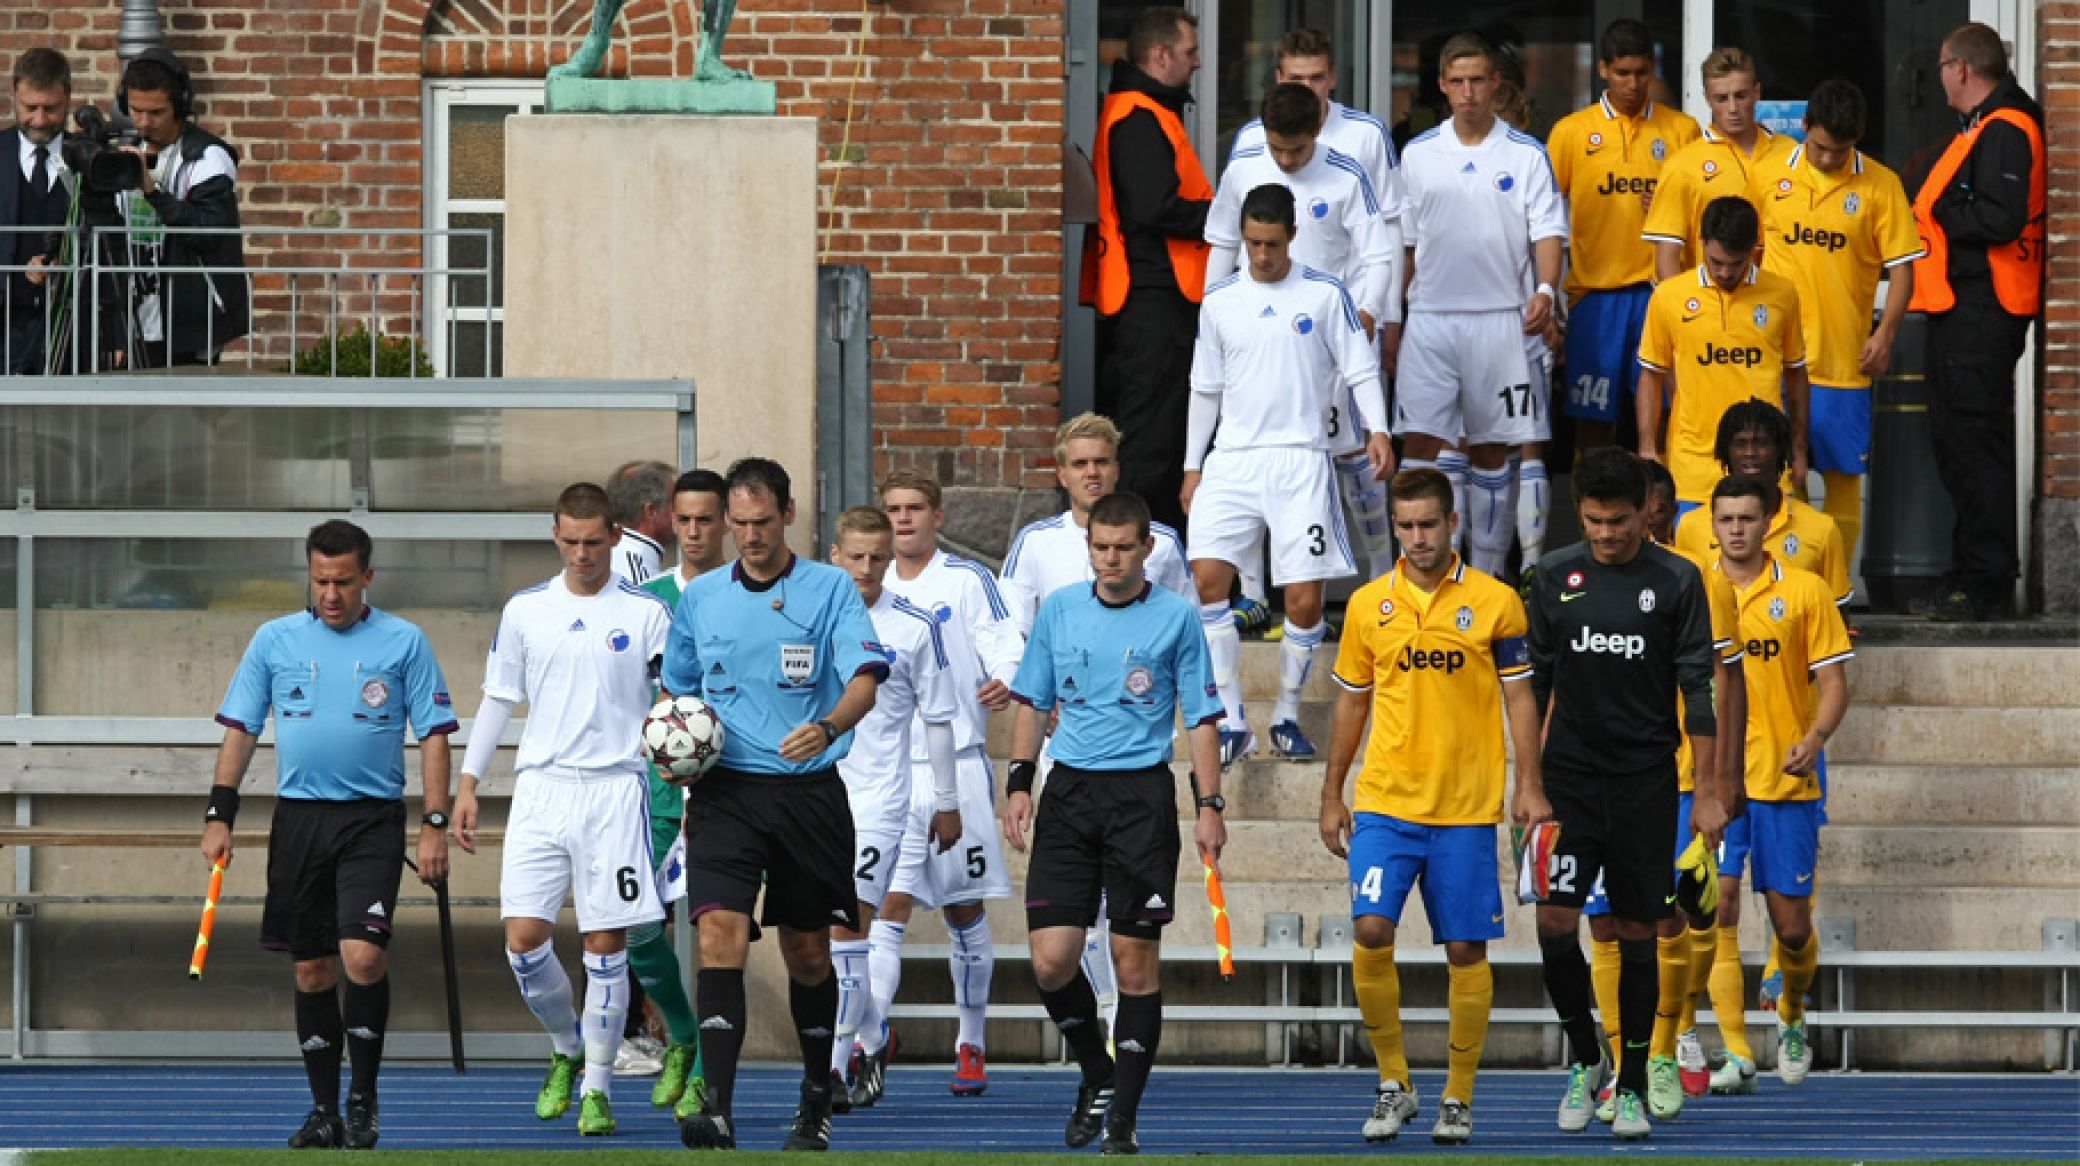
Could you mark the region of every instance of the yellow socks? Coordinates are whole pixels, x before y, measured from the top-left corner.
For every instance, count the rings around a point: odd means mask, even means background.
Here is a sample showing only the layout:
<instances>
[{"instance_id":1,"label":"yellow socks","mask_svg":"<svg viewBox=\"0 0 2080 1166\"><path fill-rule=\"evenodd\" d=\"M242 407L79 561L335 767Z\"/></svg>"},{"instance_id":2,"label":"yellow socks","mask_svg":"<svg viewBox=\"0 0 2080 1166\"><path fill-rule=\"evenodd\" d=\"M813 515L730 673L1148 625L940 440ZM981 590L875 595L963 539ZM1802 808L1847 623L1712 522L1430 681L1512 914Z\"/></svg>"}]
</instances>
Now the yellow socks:
<instances>
[{"instance_id":1,"label":"yellow socks","mask_svg":"<svg viewBox=\"0 0 2080 1166\"><path fill-rule=\"evenodd\" d=\"M1657 937L1656 948L1658 979L1658 994L1654 1027L1649 1050L1650 1057L1674 1057L1688 981L1689 943L1686 934L1671 938Z\"/></svg>"},{"instance_id":2,"label":"yellow socks","mask_svg":"<svg viewBox=\"0 0 2080 1166\"><path fill-rule=\"evenodd\" d=\"M1679 1034L1694 1029L1700 999L1706 991L1717 951L1718 941L1716 928L1694 929L1686 931L1687 955L1685 998L1677 1030Z\"/></svg>"},{"instance_id":3,"label":"yellow socks","mask_svg":"<svg viewBox=\"0 0 2080 1166\"><path fill-rule=\"evenodd\" d=\"M1854 563L1862 524L1864 476L1823 470L1822 476L1826 491L1823 510L1835 521L1843 541L1845 562Z\"/></svg>"},{"instance_id":4,"label":"yellow socks","mask_svg":"<svg viewBox=\"0 0 2080 1166\"><path fill-rule=\"evenodd\" d=\"M1400 1014L1400 984L1392 946L1374 949L1353 944L1353 982L1361 1013L1377 1059L1381 1081L1396 1080L1406 1089L1410 1082Z\"/></svg>"},{"instance_id":5,"label":"yellow socks","mask_svg":"<svg viewBox=\"0 0 2080 1166\"><path fill-rule=\"evenodd\" d=\"M1752 1062L1755 1056L1745 1029L1745 992L1737 928L1722 927L1717 930L1717 954L1709 979L1709 994L1726 1051Z\"/></svg>"},{"instance_id":6,"label":"yellow socks","mask_svg":"<svg viewBox=\"0 0 2080 1166\"><path fill-rule=\"evenodd\" d=\"M1592 940L1591 976L1597 1011L1609 1044L1610 1064L1617 1065L1620 1055L1620 1011L1618 993L1621 960L1620 945L1615 941Z\"/></svg>"},{"instance_id":7,"label":"yellow socks","mask_svg":"<svg viewBox=\"0 0 2080 1166\"><path fill-rule=\"evenodd\" d=\"M1816 977L1819 954L1818 935L1809 934L1802 948L1793 949L1776 940L1774 944L1783 973L1783 990L1778 1001L1778 1014L1787 1025L1802 1021L1805 1010L1805 998Z\"/></svg>"},{"instance_id":8,"label":"yellow socks","mask_svg":"<svg viewBox=\"0 0 2080 1166\"><path fill-rule=\"evenodd\" d=\"M1472 1105L1475 1076L1485 1042L1494 996L1492 969L1485 959L1467 967L1453 966L1449 967L1449 988L1448 1073L1443 1096Z\"/></svg>"}]
</instances>

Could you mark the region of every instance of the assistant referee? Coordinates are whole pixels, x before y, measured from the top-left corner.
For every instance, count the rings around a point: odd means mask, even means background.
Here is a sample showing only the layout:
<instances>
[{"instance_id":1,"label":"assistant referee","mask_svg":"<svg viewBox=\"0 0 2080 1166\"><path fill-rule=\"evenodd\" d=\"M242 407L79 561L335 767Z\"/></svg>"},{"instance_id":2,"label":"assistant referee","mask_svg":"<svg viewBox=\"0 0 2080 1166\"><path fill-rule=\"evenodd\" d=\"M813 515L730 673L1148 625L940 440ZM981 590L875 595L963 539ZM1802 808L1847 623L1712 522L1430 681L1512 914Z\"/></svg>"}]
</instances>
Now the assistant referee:
<instances>
[{"instance_id":1,"label":"assistant referee","mask_svg":"<svg viewBox=\"0 0 2080 1166\"><path fill-rule=\"evenodd\" d=\"M831 961L830 926L859 927L853 872L855 844L849 799L836 765L851 745L851 730L874 706L877 687L890 670L865 606L846 572L795 557L783 539L796 514L788 474L778 463L758 457L733 463L725 477L726 519L741 556L733 566L700 575L680 595L660 680L667 692L697 695L710 704L726 729L718 766L688 790L687 807L687 911L698 927L701 955L696 1004L709 1093L700 1109L679 1122L682 1141L693 1148L735 1148L732 1097L747 1015L743 968L755 930L750 916L764 886L761 925L777 927L804 1071L800 1103L785 1149L819 1151L828 1149L832 1097L829 1072L839 992Z\"/></svg>"},{"instance_id":2,"label":"assistant referee","mask_svg":"<svg viewBox=\"0 0 2080 1166\"><path fill-rule=\"evenodd\" d=\"M288 1144L292 1148L374 1148L379 1137L377 1079L390 1002L386 957L405 857L404 740L408 722L419 738L425 797L416 859L421 880L433 884L446 877L451 732L458 728L445 682L429 642L415 625L366 605L365 593L373 578L371 538L350 521L332 520L312 528L305 542L312 603L306 611L270 621L255 632L215 719L227 729L217 759L200 850L211 863L230 865L240 785L271 710L276 726L277 800L271 827L261 945L292 954L296 987L296 1026L314 1106ZM339 1104L342 1045L351 1059L351 1083L343 1122ZM347 973L343 990L336 989L335 955Z\"/></svg>"},{"instance_id":3,"label":"assistant referee","mask_svg":"<svg viewBox=\"0 0 2080 1166\"><path fill-rule=\"evenodd\" d=\"M1160 936L1174 916L1180 841L1170 760L1177 716L1183 713L1197 789L1195 839L1203 862L1216 864L1226 841L1216 726L1223 712L1192 601L1150 585L1143 568L1154 547L1148 506L1131 492L1101 498L1090 510L1087 541L1095 582L1056 590L1041 606L1011 693L1018 702L1003 829L1012 848L1024 851L1026 827L1034 825L1026 902L1032 964L1044 1006L1079 1062L1083 1080L1064 1134L1069 1147L1083 1147L1103 1129L1106 1154L1137 1153L1136 1113L1161 1038ZM1081 971L1086 932L1097 920L1102 895L1109 919L1120 1000L1113 1035L1119 1062L1107 1054L1094 988ZM1058 708L1061 719L1048 747L1054 760L1037 824L1031 795L1046 714Z\"/></svg>"}]
</instances>

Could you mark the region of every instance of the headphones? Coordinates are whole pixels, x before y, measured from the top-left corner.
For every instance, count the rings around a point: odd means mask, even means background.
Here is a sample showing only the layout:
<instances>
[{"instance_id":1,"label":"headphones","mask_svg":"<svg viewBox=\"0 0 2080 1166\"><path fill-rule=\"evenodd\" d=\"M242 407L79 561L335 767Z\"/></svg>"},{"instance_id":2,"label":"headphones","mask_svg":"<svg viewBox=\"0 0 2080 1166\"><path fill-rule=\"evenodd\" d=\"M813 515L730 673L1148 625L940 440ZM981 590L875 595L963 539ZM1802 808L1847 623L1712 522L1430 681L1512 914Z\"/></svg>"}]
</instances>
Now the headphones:
<instances>
[{"instance_id":1,"label":"headphones","mask_svg":"<svg viewBox=\"0 0 2080 1166\"><path fill-rule=\"evenodd\" d=\"M194 110L194 95L191 75L186 67L168 50L160 46L152 46L139 53L130 63L149 61L165 67L174 75L174 91L170 94L176 119L183 122L191 120ZM115 100L116 108L125 115L129 116L128 93L127 86L119 85Z\"/></svg>"}]
</instances>

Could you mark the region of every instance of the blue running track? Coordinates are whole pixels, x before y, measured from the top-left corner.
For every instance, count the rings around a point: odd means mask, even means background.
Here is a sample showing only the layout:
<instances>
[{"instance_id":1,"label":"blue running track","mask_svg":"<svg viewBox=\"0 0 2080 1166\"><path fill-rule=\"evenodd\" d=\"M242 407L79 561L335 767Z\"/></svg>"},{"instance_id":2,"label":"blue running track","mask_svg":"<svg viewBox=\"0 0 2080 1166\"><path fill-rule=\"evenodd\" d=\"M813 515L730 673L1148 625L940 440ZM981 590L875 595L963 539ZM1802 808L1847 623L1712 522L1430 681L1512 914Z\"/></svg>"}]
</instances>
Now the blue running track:
<instances>
[{"instance_id":1,"label":"blue running track","mask_svg":"<svg viewBox=\"0 0 2080 1166\"><path fill-rule=\"evenodd\" d=\"M1474 1152L1591 1155L1626 1153L1903 1160L1961 1156L2070 1161L2080 1159L2080 1077L2068 1075L1816 1074L1796 1090L1765 1076L1757 1096L1693 1099L1678 1120L1658 1124L1651 1141L1635 1148L1614 1143L1604 1126L1576 1136L1557 1132L1553 1113L1565 1083L1561 1073L1496 1071L1483 1074L1475 1108ZM118 1146L280 1147L310 1104L302 1071L294 1065L50 1065L0 1066L0 1149ZM1142 1109L1141 1139L1148 1153L1358 1154L1394 1151L1362 1144L1357 1128L1369 1111L1373 1074L1331 1070L1167 1070L1159 1067ZM540 1069L485 1065L460 1078L445 1069L403 1065L384 1070L381 1115L383 1148L564 1149L678 1147L670 1115L648 1107L648 1078L621 1078L616 1088L619 1137L580 1140L573 1114L551 1124L531 1116ZM1060 1132L1076 1083L1066 1069L995 1068L987 1096L960 1100L947 1094L948 1070L895 1068L880 1106L836 1119L834 1148L844 1150L1063 1151ZM753 1068L740 1081L736 1108L742 1149L778 1149L795 1104L796 1076L778 1068ZM1427 1151L1442 1073L1415 1074L1424 1110L1397 1148Z\"/></svg>"}]
</instances>

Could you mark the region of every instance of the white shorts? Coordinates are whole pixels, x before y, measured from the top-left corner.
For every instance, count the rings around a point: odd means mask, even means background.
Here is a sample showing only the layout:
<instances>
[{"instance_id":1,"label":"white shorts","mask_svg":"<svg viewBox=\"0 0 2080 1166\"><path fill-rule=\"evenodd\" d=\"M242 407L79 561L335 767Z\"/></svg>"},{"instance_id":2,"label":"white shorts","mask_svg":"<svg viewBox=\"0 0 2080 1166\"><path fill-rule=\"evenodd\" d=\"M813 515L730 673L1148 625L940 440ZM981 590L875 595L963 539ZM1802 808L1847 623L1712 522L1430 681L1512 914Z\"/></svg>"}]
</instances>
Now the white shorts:
<instances>
[{"instance_id":1,"label":"white shorts","mask_svg":"<svg viewBox=\"0 0 2080 1166\"><path fill-rule=\"evenodd\" d=\"M1551 439L1550 411L1551 399L1551 371L1554 360L1552 352L1541 337L1533 335L1525 338L1527 370L1531 387L1530 400L1537 403L1535 436L1527 440L1543 443Z\"/></svg>"},{"instance_id":2,"label":"white shorts","mask_svg":"<svg viewBox=\"0 0 2080 1166\"><path fill-rule=\"evenodd\" d=\"M957 766L962 835L953 847L940 854L929 838L929 824L932 813L932 781L928 763L916 762L909 824L903 834L900 857L890 890L911 896L918 904L931 909L1011 897L1011 887L1002 854L994 803L994 772L990 761L979 748L959 754Z\"/></svg>"},{"instance_id":3,"label":"white shorts","mask_svg":"<svg viewBox=\"0 0 2080 1166\"><path fill-rule=\"evenodd\" d=\"M1542 393L1534 393L1527 365L1521 313L1514 311L1486 312L1411 312L1404 332L1396 378L1395 434L1423 434L1451 443L1463 437L1467 443L1516 445L1544 439L1546 404Z\"/></svg>"},{"instance_id":4,"label":"white shorts","mask_svg":"<svg viewBox=\"0 0 2080 1166\"><path fill-rule=\"evenodd\" d=\"M554 923L567 895L573 900L581 933L618 930L662 920L664 915L650 837L649 794L643 774L574 780L531 771L521 773L515 784L502 854L500 893L502 918L533 918Z\"/></svg>"},{"instance_id":5,"label":"white shorts","mask_svg":"<svg viewBox=\"0 0 2080 1166\"><path fill-rule=\"evenodd\" d=\"M1190 512L1188 560L1212 559L1239 566L1252 562L1261 538L1269 531L1273 583L1280 586L1348 576L1356 573L1332 458L1322 451L1290 448L1216 450L1207 456Z\"/></svg>"},{"instance_id":6,"label":"white shorts","mask_svg":"<svg viewBox=\"0 0 2080 1166\"><path fill-rule=\"evenodd\" d=\"M1346 384L1339 387L1330 414L1327 437L1329 451L1334 457L1363 450L1366 436L1355 403L1354 390Z\"/></svg>"},{"instance_id":7,"label":"white shorts","mask_svg":"<svg viewBox=\"0 0 2080 1166\"><path fill-rule=\"evenodd\" d=\"M906 830L904 825L862 824L855 822L856 849L853 876L856 898L878 913L892 887L902 852Z\"/></svg>"}]
</instances>

